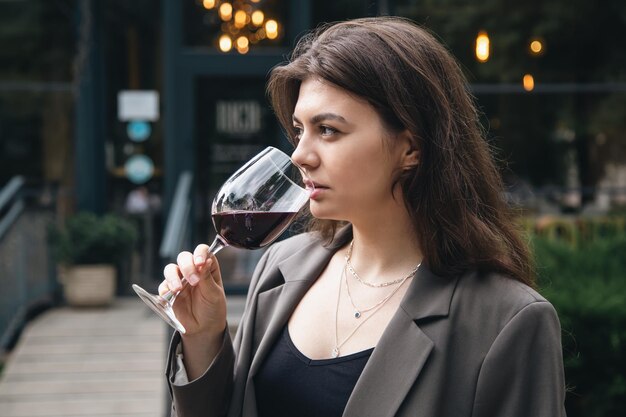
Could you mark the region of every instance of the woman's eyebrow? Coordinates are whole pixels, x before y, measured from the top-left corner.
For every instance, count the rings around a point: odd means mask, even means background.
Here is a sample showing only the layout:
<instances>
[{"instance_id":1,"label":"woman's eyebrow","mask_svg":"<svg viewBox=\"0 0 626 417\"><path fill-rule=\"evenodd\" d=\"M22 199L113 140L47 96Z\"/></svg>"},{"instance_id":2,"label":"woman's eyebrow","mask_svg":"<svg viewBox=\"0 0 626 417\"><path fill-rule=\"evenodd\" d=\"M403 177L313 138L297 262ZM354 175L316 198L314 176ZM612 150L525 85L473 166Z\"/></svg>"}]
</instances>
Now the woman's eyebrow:
<instances>
[{"instance_id":1,"label":"woman's eyebrow","mask_svg":"<svg viewBox=\"0 0 626 417\"><path fill-rule=\"evenodd\" d=\"M347 120L342 116L335 113L321 113L311 117L310 122L312 124L316 124L328 120L333 120L348 124ZM294 114L292 116L293 121L297 123L302 123Z\"/></svg>"}]
</instances>

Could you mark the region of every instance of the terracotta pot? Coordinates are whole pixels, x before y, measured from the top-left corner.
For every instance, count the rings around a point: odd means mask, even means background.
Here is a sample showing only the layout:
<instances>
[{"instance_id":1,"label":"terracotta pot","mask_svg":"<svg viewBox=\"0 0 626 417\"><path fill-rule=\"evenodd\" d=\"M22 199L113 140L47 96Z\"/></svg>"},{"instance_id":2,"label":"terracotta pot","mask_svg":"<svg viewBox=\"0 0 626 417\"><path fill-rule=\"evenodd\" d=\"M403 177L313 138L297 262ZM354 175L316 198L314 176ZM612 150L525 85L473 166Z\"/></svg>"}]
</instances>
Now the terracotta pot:
<instances>
[{"instance_id":1,"label":"terracotta pot","mask_svg":"<svg viewBox=\"0 0 626 417\"><path fill-rule=\"evenodd\" d=\"M105 306L110 305L114 298L116 287L116 270L114 266L102 264L103 265L77 265L66 267L61 276L61 282L63 283L65 299L69 305L74 306L86 307Z\"/></svg>"}]
</instances>

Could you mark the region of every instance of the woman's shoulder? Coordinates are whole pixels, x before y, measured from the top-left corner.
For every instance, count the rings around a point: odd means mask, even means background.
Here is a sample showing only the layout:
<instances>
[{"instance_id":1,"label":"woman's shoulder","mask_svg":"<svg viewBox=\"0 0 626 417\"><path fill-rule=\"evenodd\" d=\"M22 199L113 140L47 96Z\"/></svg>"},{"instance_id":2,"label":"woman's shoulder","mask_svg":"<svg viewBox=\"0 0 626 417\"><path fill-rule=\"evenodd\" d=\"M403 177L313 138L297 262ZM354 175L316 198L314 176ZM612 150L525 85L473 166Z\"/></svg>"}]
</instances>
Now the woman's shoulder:
<instances>
[{"instance_id":1,"label":"woman's shoulder","mask_svg":"<svg viewBox=\"0 0 626 417\"><path fill-rule=\"evenodd\" d=\"M519 281L499 273L492 272L486 273L472 272L466 274L459 280L456 292L456 303L464 313L473 313L469 316L477 317L478 316L498 321L503 326L519 313L530 307L543 313L552 315L555 310L546 298L541 295L538 291Z\"/></svg>"},{"instance_id":2,"label":"woman's shoulder","mask_svg":"<svg viewBox=\"0 0 626 417\"><path fill-rule=\"evenodd\" d=\"M523 283L513 278L497 272L488 272L470 271L463 275L459 281L459 286L465 291L474 292L483 296L490 296L496 299L501 299L522 304L526 304L534 302L543 302L547 301L538 291Z\"/></svg>"}]
</instances>

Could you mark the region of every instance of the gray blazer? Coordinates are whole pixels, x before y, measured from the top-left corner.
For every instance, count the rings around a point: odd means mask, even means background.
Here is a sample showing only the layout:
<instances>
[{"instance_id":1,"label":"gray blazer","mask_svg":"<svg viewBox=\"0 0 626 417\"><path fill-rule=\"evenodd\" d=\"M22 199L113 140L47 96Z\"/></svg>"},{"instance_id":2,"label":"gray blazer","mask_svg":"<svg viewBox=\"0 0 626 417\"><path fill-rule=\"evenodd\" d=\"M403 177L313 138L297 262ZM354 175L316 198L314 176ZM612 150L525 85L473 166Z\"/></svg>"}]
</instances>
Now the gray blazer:
<instances>
[{"instance_id":1,"label":"gray blazer","mask_svg":"<svg viewBox=\"0 0 626 417\"><path fill-rule=\"evenodd\" d=\"M564 403L565 390L559 321L552 305L536 292L523 284L496 274L469 273L459 277L439 277L421 265L396 312L374 350L350 397L343 415L347 417L496 417L565 417ZM255 376L296 306L329 261L335 250L351 238L351 229L345 229L333 246L325 247L310 234L302 234L273 245L263 256L252 278L245 311L234 341L226 333L220 352L203 376L182 386L173 384L176 366L175 351L181 337L175 333L168 356L167 375L173 402L172 415L180 417L203 416L256 417Z\"/></svg>"}]
</instances>

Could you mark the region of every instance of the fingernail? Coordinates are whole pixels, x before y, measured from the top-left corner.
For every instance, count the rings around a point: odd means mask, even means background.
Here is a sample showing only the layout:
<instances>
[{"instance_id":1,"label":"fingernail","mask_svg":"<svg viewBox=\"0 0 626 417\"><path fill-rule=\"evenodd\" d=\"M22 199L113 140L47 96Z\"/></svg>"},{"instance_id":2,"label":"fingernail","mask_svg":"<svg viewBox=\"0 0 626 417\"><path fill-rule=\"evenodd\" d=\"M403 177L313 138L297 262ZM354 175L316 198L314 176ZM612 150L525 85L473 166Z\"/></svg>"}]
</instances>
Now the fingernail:
<instances>
[{"instance_id":1,"label":"fingernail","mask_svg":"<svg viewBox=\"0 0 626 417\"><path fill-rule=\"evenodd\" d=\"M200 256L196 256L195 259L196 266L197 265L202 265L205 261L204 257Z\"/></svg>"},{"instance_id":2,"label":"fingernail","mask_svg":"<svg viewBox=\"0 0 626 417\"><path fill-rule=\"evenodd\" d=\"M196 285L198 283L200 279L197 275L193 274L194 275L189 276L188 281L191 283L189 284Z\"/></svg>"}]
</instances>

